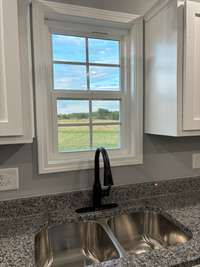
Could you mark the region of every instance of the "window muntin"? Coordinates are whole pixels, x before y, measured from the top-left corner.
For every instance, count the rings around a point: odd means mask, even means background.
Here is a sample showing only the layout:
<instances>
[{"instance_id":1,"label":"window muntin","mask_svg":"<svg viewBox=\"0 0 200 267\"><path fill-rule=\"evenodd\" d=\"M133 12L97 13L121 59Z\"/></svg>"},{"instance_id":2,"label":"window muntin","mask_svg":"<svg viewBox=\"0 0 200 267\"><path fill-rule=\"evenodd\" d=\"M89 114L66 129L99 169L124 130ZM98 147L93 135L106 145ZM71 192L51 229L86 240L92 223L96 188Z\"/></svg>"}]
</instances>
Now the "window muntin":
<instances>
[{"instance_id":1,"label":"window muntin","mask_svg":"<svg viewBox=\"0 0 200 267\"><path fill-rule=\"evenodd\" d=\"M120 40L100 39L83 36L76 36L52 33L53 87L52 93L56 99L57 121L56 126L56 144L55 142L56 151L60 153L65 153L81 151L90 151L95 149L100 146L104 146L108 149L120 149L122 144L122 128L124 124L121 112L121 107L123 103L121 79L122 73L120 56ZM110 91L112 96L108 95Z\"/></svg>"}]
</instances>

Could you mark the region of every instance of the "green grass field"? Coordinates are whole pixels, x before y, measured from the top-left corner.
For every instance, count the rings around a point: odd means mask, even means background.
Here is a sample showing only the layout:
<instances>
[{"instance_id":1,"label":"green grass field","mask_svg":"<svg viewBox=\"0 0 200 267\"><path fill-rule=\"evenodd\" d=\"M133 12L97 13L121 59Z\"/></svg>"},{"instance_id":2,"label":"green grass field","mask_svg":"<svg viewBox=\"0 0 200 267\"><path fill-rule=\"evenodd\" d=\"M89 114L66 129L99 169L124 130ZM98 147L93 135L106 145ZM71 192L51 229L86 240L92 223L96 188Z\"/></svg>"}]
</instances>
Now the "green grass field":
<instances>
[{"instance_id":1,"label":"green grass field","mask_svg":"<svg viewBox=\"0 0 200 267\"><path fill-rule=\"evenodd\" d=\"M76 119L59 119L58 122L58 124L78 124L85 123L89 123L89 119L80 119L82 120ZM115 123L118 121L114 120L104 120L96 119L92 122L97 123Z\"/></svg>"},{"instance_id":2,"label":"green grass field","mask_svg":"<svg viewBox=\"0 0 200 267\"><path fill-rule=\"evenodd\" d=\"M89 150L90 148L89 126L70 126L68 127L59 127L58 134L58 148L60 152L70 151L85 150ZM119 148L120 144L120 141L119 126L115 125L104 126L100 125L98 126L93 126L93 149L97 148L97 147L101 146L112 149L115 148ZM62 124L67 123L62 121ZM76 122L74 123L80 123L80 121ZM59 120L59 124L61 123Z\"/></svg>"}]
</instances>

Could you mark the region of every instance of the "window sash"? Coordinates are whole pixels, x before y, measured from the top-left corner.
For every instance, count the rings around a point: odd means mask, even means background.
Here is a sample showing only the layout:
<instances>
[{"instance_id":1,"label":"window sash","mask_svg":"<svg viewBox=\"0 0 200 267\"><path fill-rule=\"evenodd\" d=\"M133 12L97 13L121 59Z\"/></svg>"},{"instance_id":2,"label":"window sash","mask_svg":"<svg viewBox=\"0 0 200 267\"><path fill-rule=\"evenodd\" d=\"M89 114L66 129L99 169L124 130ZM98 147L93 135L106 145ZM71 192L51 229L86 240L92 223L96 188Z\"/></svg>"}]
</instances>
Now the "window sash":
<instances>
[{"instance_id":1,"label":"window sash","mask_svg":"<svg viewBox=\"0 0 200 267\"><path fill-rule=\"evenodd\" d=\"M69 33L65 28L65 32L60 31L58 32L55 30L51 32L51 50L52 70L52 80L54 77L53 68L54 64L67 65L82 66L86 66L86 75L87 75L86 79L87 89L85 90L78 90L78 88L74 90L71 90L72 91L78 92L79 91L84 91L82 92L89 91L96 91L93 89L91 90L90 85L91 79L90 70L90 66L103 67L116 67L120 69L119 86L118 90L110 90L110 88L109 88L102 90L95 90L104 92L105 91L110 92L108 91L114 92L118 92L124 89L122 83L123 79L122 72L121 67L122 69L122 59L123 61L122 54L122 43L123 39L119 37L109 36L111 37L105 36L98 36L97 38L96 34L90 34L89 36L87 32L78 33L76 28L72 34L71 30ZM57 34L67 36L83 37L86 41L86 62L77 62L62 60L54 60L53 57L52 36L53 34ZM108 40L119 41L119 64L99 63L93 63L89 62L89 50L88 39L90 38L101 39ZM53 91L57 90L58 92L59 88L54 89L54 80L53 83L52 89ZM69 90L71 89L60 89L60 91L71 91Z\"/></svg>"},{"instance_id":2,"label":"window sash","mask_svg":"<svg viewBox=\"0 0 200 267\"><path fill-rule=\"evenodd\" d=\"M55 120L56 120L54 130L55 134L54 143L54 147L57 147L56 152L61 153L70 153L70 149L69 151L59 151L59 128L80 127L85 127L83 126L89 127L89 133L90 145L89 143L90 149L84 149L84 151L90 150L94 150L94 130L93 128L97 126L119 126L119 142L115 148L109 148L107 149L115 150L121 148L122 140L123 142L121 134L123 126L123 122L121 120L121 113L122 105L121 101L118 99L116 100L120 102L119 109L120 115L119 120L118 120L111 122L105 122L107 121L101 122L96 122L93 120L92 113L92 100L88 100L89 110L88 122L72 123L63 123L59 123L58 119L57 118L57 113L56 111ZM57 110L57 102L58 98L55 98L54 102L55 104L55 110ZM73 153L76 153L80 150L76 149L78 150L73 151ZM66 100L70 100L68 99L63 99ZM81 98L80 101L82 100Z\"/></svg>"},{"instance_id":3,"label":"window sash","mask_svg":"<svg viewBox=\"0 0 200 267\"><path fill-rule=\"evenodd\" d=\"M86 62L79 62L63 61L53 60L53 53L51 54L52 68L52 86L50 90L54 108L53 124L54 128L53 137L53 153L60 155L66 155L65 157L70 154L77 154L78 151L72 152L59 152L58 147L58 131L59 127L69 127L69 124L63 125L58 125L57 120L57 112L56 101L61 99L72 100L89 100L89 110L91 115L92 110L91 104L92 100L120 100L120 121L115 123L103 123L101 124L97 123L93 123L90 114L89 117L89 123L84 123L76 124L76 126L89 126L90 140L90 151L92 148L92 138L93 133L92 130L93 126L98 125L120 125L120 147L112 150L120 150L127 146L124 138L125 134L125 114L123 105L125 105L125 97L126 99L124 81L125 80L123 68L124 55L123 50L124 46L124 42L123 38L119 37L111 37L105 36L103 39L101 35L98 39L114 40L119 41L119 53L120 57L119 64L89 63L88 44L88 37L98 38L95 36L89 36L84 33L77 35L76 32L69 33L65 30L64 32L60 31L54 31L49 34L59 34L84 37L86 38ZM87 90L75 90L63 89L61 90L53 88L54 81L53 80L53 64L57 64L65 64L82 65L86 66L86 72L89 73L89 67L92 66L118 67L120 68L120 85L117 91L110 90L90 90L90 78L87 74ZM51 51L53 51L51 41ZM71 126L75 126L75 124L71 124Z\"/></svg>"},{"instance_id":4,"label":"window sash","mask_svg":"<svg viewBox=\"0 0 200 267\"><path fill-rule=\"evenodd\" d=\"M119 112L120 110L120 116L119 121L113 122L94 123L92 117L92 100L103 100L101 99L94 99L90 100L86 99L89 101L89 122L87 123L77 123L69 124L71 123L65 124L59 124L57 118L57 102L60 98L55 97L54 95L52 106L53 104L53 111L54 109L53 116L53 130L53 150L57 155L60 154L76 153L79 151L71 152L59 152L58 147L58 130L60 127L87 126L89 127L90 143L90 150L92 150L92 148L93 126L113 126L120 126L120 143L119 141L120 148L108 149L111 150L118 150L126 146L125 142L124 141L125 123L123 118L124 116L124 110L123 106L122 99L116 98L118 99L102 99L105 100L116 100L120 101L120 107ZM72 98L71 99L67 98L62 98L60 99L67 100L71 100ZM83 100L82 98L78 98L79 100Z\"/></svg>"}]
</instances>

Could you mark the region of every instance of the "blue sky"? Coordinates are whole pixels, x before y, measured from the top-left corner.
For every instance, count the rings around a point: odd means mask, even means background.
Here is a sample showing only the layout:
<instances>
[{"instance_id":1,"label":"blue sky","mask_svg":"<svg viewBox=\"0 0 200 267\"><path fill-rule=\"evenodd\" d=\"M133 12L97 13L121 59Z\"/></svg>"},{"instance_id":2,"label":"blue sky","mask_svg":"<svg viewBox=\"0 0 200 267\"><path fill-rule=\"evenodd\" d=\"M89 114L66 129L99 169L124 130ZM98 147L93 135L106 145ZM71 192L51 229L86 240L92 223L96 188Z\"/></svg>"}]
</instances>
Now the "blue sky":
<instances>
[{"instance_id":1,"label":"blue sky","mask_svg":"<svg viewBox=\"0 0 200 267\"><path fill-rule=\"evenodd\" d=\"M54 61L59 61L82 62L82 63L86 62L86 38L80 37L58 35L52 34L53 58ZM87 76L85 65L54 64L54 89L87 90ZM96 39L90 38L88 39L89 61L90 63L119 64L119 41ZM119 90L120 84L120 71L119 67L112 67L90 66L89 74L90 76L90 90L105 90L109 88L110 91ZM88 112L88 105L82 101L70 101L58 100L58 113ZM100 108L106 108L112 110L119 110L118 105L119 101L96 101L95 107Z\"/></svg>"},{"instance_id":2,"label":"blue sky","mask_svg":"<svg viewBox=\"0 0 200 267\"><path fill-rule=\"evenodd\" d=\"M57 106L58 114L62 114L79 113L89 113L89 101L85 100L57 100ZM101 100L95 100L97 101L92 101L92 111L94 112L98 110L100 108L108 109L110 111L119 111L120 109L120 101L109 101L105 100L99 101Z\"/></svg>"},{"instance_id":3,"label":"blue sky","mask_svg":"<svg viewBox=\"0 0 200 267\"><path fill-rule=\"evenodd\" d=\"M68 36L52 34L53 54L53 59L56 60L65 61L82 62L86 62L86 43L85 38L81 37ZM92 63L118 64L119 64L119 41L108 40L88 38L89 54L89 62Z\"/></svg>"}]
</instances>

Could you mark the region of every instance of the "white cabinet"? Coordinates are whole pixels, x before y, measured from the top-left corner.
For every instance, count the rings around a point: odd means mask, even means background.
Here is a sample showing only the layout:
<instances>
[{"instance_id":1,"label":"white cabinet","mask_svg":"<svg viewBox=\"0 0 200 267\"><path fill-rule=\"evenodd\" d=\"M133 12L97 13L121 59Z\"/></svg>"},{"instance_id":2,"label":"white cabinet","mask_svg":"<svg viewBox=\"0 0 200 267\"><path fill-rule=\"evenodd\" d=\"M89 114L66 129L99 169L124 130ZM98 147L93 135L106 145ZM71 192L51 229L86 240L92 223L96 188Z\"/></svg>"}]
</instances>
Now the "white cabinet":
<instances>
[{"instance_id":1,"label":"white cabinet","mask_svg":"<svg viewBox=\"0 0 200 267\"><path fill-rule=\"evenodd\" d=\"M16 1L6 0L0 0L0 144L25 143L32 142L34 134L33 129L33 103L32 86L31 59L29 19L29 3L25 0Z\"/></svg>"},{"instance_id":2,"label":"white cabinet","mask_svg":"<svg viewBox=\"0 0 200 267\"><path fill-rule=\"evenodd\" d=\"M145 133L173 136L181 136L200 135L200 48L200 3L192 1L172 0L168 1L163 1L152 9L145 17Z\"/></svg>"},{"instance_id":3,"label":"white cabinet","mask_svg":"<svg viewBox=\"0 0 200 267\"><path fill-rule=\"evenodd\" d=\"M185 67L184 80L185 84L184 89L184 94L183 127L184 130L200 130L200 3L191 1L187 1L186 4L186 8L185 17L186 21L185 26Z\"/></svg>"}]
</instances>

